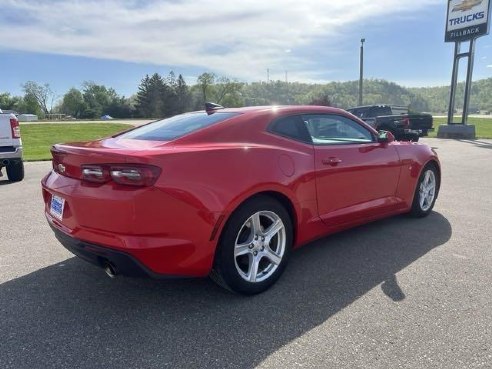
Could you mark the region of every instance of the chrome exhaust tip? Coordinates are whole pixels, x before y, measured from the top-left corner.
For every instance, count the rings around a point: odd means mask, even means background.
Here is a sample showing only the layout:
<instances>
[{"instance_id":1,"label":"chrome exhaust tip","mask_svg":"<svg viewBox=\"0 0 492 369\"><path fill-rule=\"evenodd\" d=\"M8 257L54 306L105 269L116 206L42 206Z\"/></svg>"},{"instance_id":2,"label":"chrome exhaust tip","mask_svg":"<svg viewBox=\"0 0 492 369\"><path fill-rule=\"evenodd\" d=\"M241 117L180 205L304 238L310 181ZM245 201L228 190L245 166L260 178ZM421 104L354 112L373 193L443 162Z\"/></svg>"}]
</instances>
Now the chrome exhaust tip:
<instances>
[{"instance_id":1,"label":"chrome exhaust tip","mask_svg":"<svg viewBox=\"0 0 492 369\"><path fill-rule=\"evenodd\" d=\"M108 263L105 264L104 269L104 270L106 274L109 278L113 279L115 278L117 274L116 269L112 264L108 262Z\"/></svg>"}]
</instances>

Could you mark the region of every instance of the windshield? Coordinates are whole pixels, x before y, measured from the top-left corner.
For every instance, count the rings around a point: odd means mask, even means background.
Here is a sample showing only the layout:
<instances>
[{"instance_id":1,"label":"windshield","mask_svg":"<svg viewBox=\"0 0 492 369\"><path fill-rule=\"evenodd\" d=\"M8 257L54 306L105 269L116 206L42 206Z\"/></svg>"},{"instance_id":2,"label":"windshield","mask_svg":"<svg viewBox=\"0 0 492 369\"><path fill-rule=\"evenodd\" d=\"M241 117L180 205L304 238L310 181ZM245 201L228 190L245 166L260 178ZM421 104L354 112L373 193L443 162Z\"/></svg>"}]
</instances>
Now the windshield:
<instances>
[{"instance_id":1,"label":"windshield","mask_svg":"<svg viewBox=\"0 0 492 369\"><path fill-rule=\"evenodd\" d=\"M167 141L175 139L197 130L225 120L239 114L240 113L220 112L216 112L210 115L205 112L197 112L193 113L188 113L157 121L135 129L131 131L124 133L118 137L122 138L133 139L159 141Z\"/></svg>"}]
</instances>

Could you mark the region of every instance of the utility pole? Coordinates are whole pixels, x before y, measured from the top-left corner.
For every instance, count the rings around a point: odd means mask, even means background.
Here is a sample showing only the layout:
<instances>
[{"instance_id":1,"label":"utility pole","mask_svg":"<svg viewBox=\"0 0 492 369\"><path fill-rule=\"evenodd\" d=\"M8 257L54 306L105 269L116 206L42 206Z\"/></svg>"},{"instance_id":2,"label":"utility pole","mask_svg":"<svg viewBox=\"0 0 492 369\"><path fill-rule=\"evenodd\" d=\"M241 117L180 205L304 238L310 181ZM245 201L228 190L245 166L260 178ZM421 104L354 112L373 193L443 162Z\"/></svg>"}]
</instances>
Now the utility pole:
<instances>
[{"instance_id":1,"label":"utility pole","mask_svg":"<svg viewBox=\"0 0 492 369\"><path fill-rule=\"evenodd\" d=\"M359 87L359 98L358 105L362 107L363 101L363 73L364 53L364 46L365 38L361 38L360 55L360 68Z\"/></svg>"},{"instance_id":2,"label":"utility pole","mask_svg":"<svg viewBox=\"0 0 492 369\"><path fill-rule=\"evenodd\" d=\"M288 83L288 71L285 71L285 82Z\"/></svg>"},{"instance_id":3,"label":"utility pole","mask_svg":"<svg viewBox=\"0 0 492 369\"><path fill-rule=\"evenodd\" d=\"M270 71L268 67L267 69L267 83L271 82L270 81Z\"/></svg>"}]
</instances>

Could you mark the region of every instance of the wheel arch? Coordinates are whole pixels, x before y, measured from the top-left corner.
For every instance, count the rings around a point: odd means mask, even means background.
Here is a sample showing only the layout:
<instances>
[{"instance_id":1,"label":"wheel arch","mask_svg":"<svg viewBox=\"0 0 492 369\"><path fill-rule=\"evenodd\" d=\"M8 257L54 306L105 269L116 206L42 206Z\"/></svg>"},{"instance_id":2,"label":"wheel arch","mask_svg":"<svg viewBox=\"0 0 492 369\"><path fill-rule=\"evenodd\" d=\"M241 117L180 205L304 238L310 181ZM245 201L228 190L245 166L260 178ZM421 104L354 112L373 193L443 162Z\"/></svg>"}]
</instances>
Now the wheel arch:
<instances>
[{"instance_id":1,"label":"wheel arch","mask_svg":"<svg viewBox=\"0 0 492 369\"><path fill-rule=\"evenodd\" d=\"M433 166L437 171L438 177L438 184L440 187L441 179L441 170L440 163L435 158L431 158L421 166L420 170L417 176L417 181L418 183L418 179L426 167L431 166Z\"/></svg>"},{"instance_id":2,"label":"wheel arch","mask_svg":"<svg viewBox=\"0 0 492 369\"><path fill-rule=\"evenodd\" d=\"M437 182L438 188L438 192L440 189L442 177L441 172L441 167L439 162L434 158L432 158L423 166L422 170L429 165L430 165L434 166L437 171L438 177L438 184Z\"/></svg>"},{"instance_id":3,"label":"wheel arch","mask_svg":"<svg viewBox=\"0 0 492 369\"><path fill-rule=\"evenodd\" d=\"M441 184L441 169L439 161L435 158L431 158L421 166L416 176L414 191L412 198L412 204L414 199L417 188L419 184L419 179L423 171L429 166L433 166L437 171L438 177L437 182L437 187L438 192L439 192Z\"/></svg>"},{"instance_id":4,"label":"wheel arch","mask_svg":"<svg viewBox=\"0 0 492 369\"><path fill-rule=\"evenodd\" d=\"M250 195L238 201L228 209L221 223L215 233L215 239L217 243L215 254L217 253L218 246L220 245L220 241L226 227L233 214L241 207L248 202L258 197L267 196L274 199L282 205L288 213L292 223L293 235L293 243L296 244L298 229L298 219L299 209L288 195L278 190L263 190Z\"/></svg>"},{"instance_id":5,"label":"wheel arch","mask_svg":"<svg viewBox=\"0 0 492 369\"><path fill-rule=\"evenodd\" d=\"M297 212L291 199L283 193L275 191L266 191L258 194L259 195L263 195L271 197L278 201L281 205L285 208L289 215L292 223L293 233L293 242L295 243L297 232L297 227L298 221Z\"/></svg>"},{"instance_id":6,"label":"wheel arch","mask_svg":"<svg viewBox=\"0 0 492 369\"><path fill-rule=\"evenodd\" d=\"M441 171L439 163L436 158L430 158L420 169L416 183L415 189L413 194L411 208L409 214L414 217L421 218L427 216L431 212L438 197L440 189L441 181ZM435 174L436 187L435 188L434 196L430 205L426 210L422 208L423 204L419 204L419 198L417 198L419 189L419 185L423 179L423 175L425 170L432 170Z\"/></svg>"}]
</instances>

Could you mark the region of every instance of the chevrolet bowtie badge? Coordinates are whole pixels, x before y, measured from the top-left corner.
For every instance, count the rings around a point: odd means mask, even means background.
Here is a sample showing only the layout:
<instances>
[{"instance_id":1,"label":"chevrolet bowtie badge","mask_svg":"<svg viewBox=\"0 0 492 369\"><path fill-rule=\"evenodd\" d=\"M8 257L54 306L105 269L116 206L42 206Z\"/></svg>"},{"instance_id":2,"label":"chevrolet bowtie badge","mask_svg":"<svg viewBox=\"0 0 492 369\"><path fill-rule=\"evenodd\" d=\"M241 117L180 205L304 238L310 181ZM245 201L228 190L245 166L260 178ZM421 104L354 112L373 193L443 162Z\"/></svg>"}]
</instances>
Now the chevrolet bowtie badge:
<instances>
[{"instance_id":1,"label":"chevrolet bowtie badge","mask_svg":"<svg viewBox=\"0 0 492 369\"><path fill-rule=\"evenodd\" d=\"M483 0L463 0L460 4L456 5L452 10L452 12L462 11L462 12L470 10L483 2Z\"/></svg>"}]
</instances>

